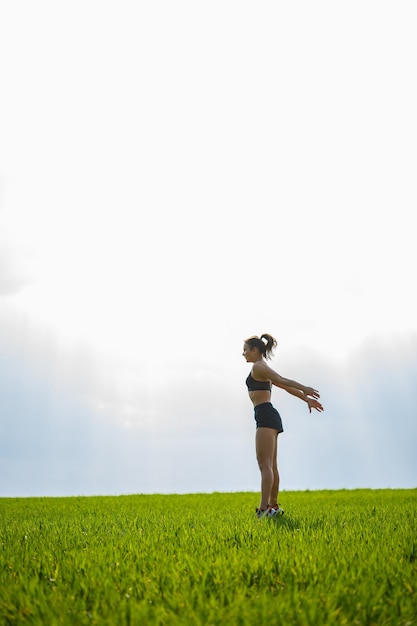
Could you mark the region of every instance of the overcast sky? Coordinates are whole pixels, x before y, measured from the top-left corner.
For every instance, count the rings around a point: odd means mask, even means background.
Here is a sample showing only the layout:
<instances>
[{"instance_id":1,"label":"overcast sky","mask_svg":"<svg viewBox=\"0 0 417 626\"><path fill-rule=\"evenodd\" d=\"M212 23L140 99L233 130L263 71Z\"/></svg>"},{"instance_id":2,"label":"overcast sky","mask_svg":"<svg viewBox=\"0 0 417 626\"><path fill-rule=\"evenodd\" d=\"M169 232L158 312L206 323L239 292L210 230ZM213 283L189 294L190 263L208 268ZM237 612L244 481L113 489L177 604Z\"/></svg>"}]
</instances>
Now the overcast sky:
<instances>
[{"instance_id":1,"label":"overcast sky","mask_svg":"<svg viewBox=\"0 0 417 626\"><path fill-rule=\"evenodd\" d=\"M310 415L305 404L275 388L272 399L282 416L285 432L278 438L282 489L417 487L415 386L417 381L417 319L415 230L417 145L416 27L417 9L414 2L198 2L73 1L69 3L5 1L0 9L0 496L259 490L259 474L254 455L254 416L244 383L249 367L241 355L244 338L267 331L279 339L273 367L281 374L319 389L326 413Z\"/></svg>"}]
</instances>

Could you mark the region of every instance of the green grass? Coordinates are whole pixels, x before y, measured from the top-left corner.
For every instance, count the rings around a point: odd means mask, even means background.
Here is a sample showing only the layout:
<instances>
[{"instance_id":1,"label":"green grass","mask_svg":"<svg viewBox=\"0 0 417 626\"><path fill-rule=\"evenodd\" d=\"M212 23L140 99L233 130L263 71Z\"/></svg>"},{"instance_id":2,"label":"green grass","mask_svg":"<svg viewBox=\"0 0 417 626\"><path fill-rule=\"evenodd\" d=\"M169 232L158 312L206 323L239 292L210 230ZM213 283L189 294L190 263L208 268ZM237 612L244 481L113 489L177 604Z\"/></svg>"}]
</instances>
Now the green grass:
<instances>
[{"instance_id":1,"label":"green grass","mask_svg":"<svg viewBox=\"0 0 417 626\"><path fill-rule=\"evenodd\" d=\"M253 513L259 497L252 493L170 496L144 495L111 497L0 499L0 624L73 625L109 624L116 625L246 625L251 624L318 626L338 624L411 626L417 623L417 490L357 490L351 491L285 492L281 499L287 514L276 520L257 520Z\"/></svg>"}]
</instances>

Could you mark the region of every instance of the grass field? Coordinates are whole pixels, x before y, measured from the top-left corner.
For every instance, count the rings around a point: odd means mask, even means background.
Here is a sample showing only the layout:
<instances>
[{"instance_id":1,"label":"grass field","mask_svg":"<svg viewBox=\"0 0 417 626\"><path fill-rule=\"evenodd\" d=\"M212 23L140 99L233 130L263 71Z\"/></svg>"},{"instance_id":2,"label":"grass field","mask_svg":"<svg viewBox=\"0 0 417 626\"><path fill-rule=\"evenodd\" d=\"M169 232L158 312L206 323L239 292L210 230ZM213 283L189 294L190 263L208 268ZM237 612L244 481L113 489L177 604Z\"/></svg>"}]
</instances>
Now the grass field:
<instances>
[{"instance_id":1,"label":"grass field","mask_svg":"<svg viewBox=\"0 0 417 626\"><path fill-rule=\"evenodd\" d=\"M146 495L110 497L0 499L0 624L73 625L221 625L275 624L320 626L333 624L410 626L417 623L417 490L356 490L348 491L284 492L280 500L287 513L277 520L257 520L253 513L259 497L252 493L168 496Z\"/></svg>"}]
</instances>

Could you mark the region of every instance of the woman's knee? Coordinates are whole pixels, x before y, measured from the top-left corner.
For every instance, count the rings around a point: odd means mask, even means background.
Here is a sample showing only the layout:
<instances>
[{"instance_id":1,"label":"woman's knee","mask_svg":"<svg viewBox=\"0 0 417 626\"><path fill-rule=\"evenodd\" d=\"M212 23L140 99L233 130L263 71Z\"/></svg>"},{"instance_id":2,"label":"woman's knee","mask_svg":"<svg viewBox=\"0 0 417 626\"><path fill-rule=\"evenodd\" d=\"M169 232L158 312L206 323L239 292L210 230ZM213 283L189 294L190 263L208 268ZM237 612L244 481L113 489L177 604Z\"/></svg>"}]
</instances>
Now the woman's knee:
<instances>
[{"instance_id":1,"label":"woman's knee","mask_svg":"<svg viewBox=\"0 0 417 626\"><path fill-rule=\"evenodd\" d=\"M274 472L274 467L273 463L270 458L265 457L261 456L258 456L257 459L258 465L260 470L268 470L272 472Z\"/></svg>"}]
</instances>

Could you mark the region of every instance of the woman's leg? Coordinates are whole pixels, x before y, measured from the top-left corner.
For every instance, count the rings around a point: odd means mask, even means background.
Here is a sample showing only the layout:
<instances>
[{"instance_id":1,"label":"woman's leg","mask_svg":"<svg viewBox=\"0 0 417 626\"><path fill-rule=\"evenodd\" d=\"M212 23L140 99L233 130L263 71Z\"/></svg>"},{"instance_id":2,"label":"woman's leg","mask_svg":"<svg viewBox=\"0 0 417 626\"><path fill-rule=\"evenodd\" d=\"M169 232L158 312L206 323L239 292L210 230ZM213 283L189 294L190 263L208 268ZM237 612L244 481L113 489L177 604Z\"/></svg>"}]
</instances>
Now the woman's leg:
<instances>
[{"instance_id":1,"label":"woman's leg","mask_svg":"<svg viewBox=\"0 0 417 626\"><path fill-rule=\"evenodd\" d=\"M270 499L272 490L274 486L274 453L276 466L276 450L277 430L265 427L261 427L256 429L256 451L257 459L261 475L261 497L260 508L264 509L268 506Z\"/></svg>"},{"instance_id":2,"label":"woman's leg","mask_svg":"<svg viewBox=\"0 0 417 626\"><path fill-rule=\"evenodd\" d=\"M273 468L274 480L272 485L270 498L269 503L273 506L278 504L279 482L279 473L277 465L277 451L278 435L275 440L275 447L273 457Z\"/></svg>"}]
</instances>

